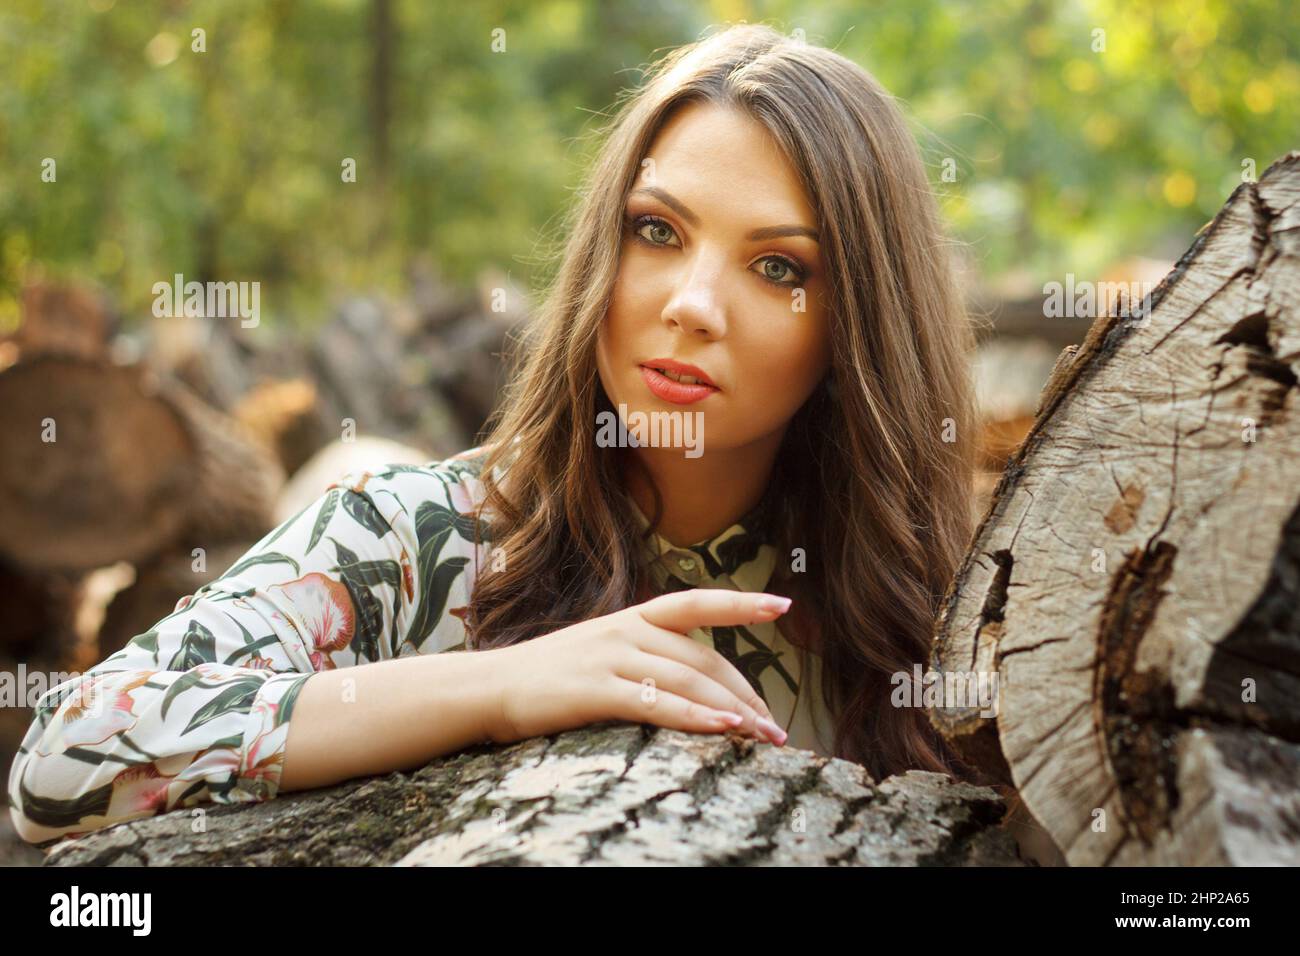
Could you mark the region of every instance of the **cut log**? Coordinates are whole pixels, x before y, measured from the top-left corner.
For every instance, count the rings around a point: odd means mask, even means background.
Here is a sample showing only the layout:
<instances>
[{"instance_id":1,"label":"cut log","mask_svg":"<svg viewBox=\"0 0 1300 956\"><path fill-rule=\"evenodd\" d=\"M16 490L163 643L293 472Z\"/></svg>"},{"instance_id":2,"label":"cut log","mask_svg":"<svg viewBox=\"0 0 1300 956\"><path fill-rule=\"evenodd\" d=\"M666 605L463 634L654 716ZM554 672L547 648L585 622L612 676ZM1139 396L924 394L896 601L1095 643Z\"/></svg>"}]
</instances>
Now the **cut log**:
<instances>
[{"instance_id":1,"label":"cut log","mask_svg":"<svg viewBox=\"0 0 1300 956\"><path fill-rule=\"evenodd\" d=\"M175 544L209 545L218 540L258 539L271 527L272 503L285 477L275 460L237 422L207 406L184 387L139 368L75 356L43 353L0 371L0 448L0 555L25 572L86 571L124 560L137 563Z\"/></svg>"},{"instance_id":2,"label":"cut log","mask_svg":"<svg viewBox=\"0 0 1300 956\"><path fill-rule=\"evenodd\" d=\"M352 299L341 304L335 317L316 332L310 349L311 377L320 392L322 414L333 439L350 431L383 437L409 445L428 445L439 459L465 449L476 430L484 424L481 417L463 429L447 396L452 393L442 373L462 378L461 368L476 359L443 346L442 338L451 336L464 322L439 330L437 337L423 340L410 335L419 320L405 308L392 308L374 299ZM487 324L478 316L464 320L474 326Z\"/></svg>"},{"instance_id":3,"label":"cut log","mask_svg":"<svg viewBox=\"0 0 1300 956\"><path fill-rule=\"evenodd\" d=\"M965 757L996 778L1009 782L1073 864L1300 864L1300 394L1300 153L1290 153L1255 183L1243 183L1149 299L1131 312L1099 318L1076 353L1065 353L1046 388L1036 423L1005 471L941 612L932 664L947 679L971 672L996 677L1001 694L995 716L953 697L931 711L932 722Z\"/></svg>"},{"instance_id":4,"label":"cut log","mask_svg":"<svg viewBox=\"0 0 1300 956\"><path fill-rule=\"evenodd\" d=\"M261 443L243 424L208 405L183 386L163 379L159 395L180 416L193 438L196 448L197 476L186 527L177 545L210 548L225 542L256 541L273 526L274 501L285 480L285 474L273 452Z\"/></svg>"},{"instance_id":5,"label":"cut log","mask_svg":"<svg viewBox=\"0 0 1300 956\"><path fill-rule=\"evenodd\" d=\"M247 806L191 808L120 825L52 847L46 865L73 866L140 865L706 865L1021 865L1011 835L999 826L1006 808L994 790L953 781L945 775L914 771L875 784L860 765L729 736L697 735L638 725L607 723L502 747L474 747L410 773L396 773L317 790L292 793Z\"/></svg>"},{"instance_id":6,"label":"cut log","mask_svg":"<svg viewBox=\"0 0 1300 956\"><path fill-rule=\"evenodd\" d=\"M334 436L324 417L316 388L307 379L264 381L240 399L232 410L232 415L252 432L262 444L274 450L285 475L292 475Z\"/></svg>"},{"instance_id":7,"label":"cut log","mask_svg":"<svg viewBox=\"0 0 1300 956\"><path fill-rule=\"evenodd\" d=\"M0 421L0 513L0 551L14 566L32 572L56 570L85 571L123 559L134 561L155 552L184 528L197 472L195 441L178 416L157 396L136 370L73 357L47 354L24 360L0 373L0 407L7 409Z\"/></svg>"}]
</instances>

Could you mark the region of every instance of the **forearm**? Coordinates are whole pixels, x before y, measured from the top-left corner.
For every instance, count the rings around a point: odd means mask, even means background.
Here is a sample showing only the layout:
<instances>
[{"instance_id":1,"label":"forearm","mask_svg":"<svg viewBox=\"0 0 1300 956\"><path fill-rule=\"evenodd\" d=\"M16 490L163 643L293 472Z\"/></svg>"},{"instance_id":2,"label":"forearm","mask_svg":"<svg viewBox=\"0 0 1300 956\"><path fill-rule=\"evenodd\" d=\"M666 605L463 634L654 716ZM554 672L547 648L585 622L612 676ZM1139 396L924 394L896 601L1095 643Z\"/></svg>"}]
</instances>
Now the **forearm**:
<instances>
[{"instance_id":1,"label":"forearm","mask_svg":"<svg viewBox=\"0 0 1300 956\"><path fill-rule=\"evenodd\" d=\"M498 699L492 674L500 651L442 653L393 659L365 665L315 673L304 685L292 712L279 788L281 792L321 787L357 777L417 768L430 760L494 738L498 717Z\"/></svg>"}]
</instances>

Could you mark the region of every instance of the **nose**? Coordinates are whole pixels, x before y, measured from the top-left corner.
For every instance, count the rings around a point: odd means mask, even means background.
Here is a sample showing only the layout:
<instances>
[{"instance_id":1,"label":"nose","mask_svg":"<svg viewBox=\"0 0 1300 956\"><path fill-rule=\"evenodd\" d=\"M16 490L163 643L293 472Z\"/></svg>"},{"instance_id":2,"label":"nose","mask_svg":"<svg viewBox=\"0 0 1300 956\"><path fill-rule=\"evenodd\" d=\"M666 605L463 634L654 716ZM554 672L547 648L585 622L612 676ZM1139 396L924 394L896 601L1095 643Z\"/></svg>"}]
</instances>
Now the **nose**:
<instances>
[{"instance_id":1,"label":"nose","mask_svg":"<svg viewBox=\"0 0 1300 956\"><path fill-rule=\"evenodd\" d=\"M725 335L727 326L726 311L722 286L721 263L711 264L701 258L697 259L664 308L661 315L663 321L689 335L707 339L716 339Z\"/></svg>"}]
</instances>

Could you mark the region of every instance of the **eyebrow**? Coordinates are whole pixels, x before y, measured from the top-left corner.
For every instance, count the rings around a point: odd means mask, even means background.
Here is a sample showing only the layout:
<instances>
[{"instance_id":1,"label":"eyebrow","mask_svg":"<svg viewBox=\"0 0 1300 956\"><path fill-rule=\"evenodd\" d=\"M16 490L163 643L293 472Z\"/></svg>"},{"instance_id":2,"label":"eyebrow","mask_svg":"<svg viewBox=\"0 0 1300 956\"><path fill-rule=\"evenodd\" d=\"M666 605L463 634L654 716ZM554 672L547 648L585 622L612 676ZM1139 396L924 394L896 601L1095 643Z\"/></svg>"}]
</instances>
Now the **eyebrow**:
<instances>
[{"instance_id":1,"label":"eyebrow","mask_svg":"<svg viewBox=\"0 0 1300 956\"><path fill-rule=\"evenodd\" d=\"M765 227L754 230L746 236L747 240L755 241L792 236L803 236L819 242L818 231L796 224ZM674 196L661 188L650 186L643 186L636 189L632 193L645 193L661 201L693 226L698 226L699 217Z\"/></svg>"}]
</instances>

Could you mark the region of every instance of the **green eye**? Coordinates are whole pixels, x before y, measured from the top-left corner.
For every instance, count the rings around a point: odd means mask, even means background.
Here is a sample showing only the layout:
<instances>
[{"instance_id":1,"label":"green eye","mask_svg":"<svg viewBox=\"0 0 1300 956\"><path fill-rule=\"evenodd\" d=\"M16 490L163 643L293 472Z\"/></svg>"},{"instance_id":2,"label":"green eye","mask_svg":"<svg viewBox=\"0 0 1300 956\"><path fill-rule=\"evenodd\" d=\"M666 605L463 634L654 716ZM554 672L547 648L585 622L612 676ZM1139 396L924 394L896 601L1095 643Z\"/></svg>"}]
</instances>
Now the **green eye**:
<instances>
[{"instance_id":1,"label":"green eye","mask_svg":"<svg viewBox=\"0 0 1300 956\"><path fill-rule=\"evenodd\" d=\"M777 256L769 256L761 260L763 264L761 275L764 279L775 284L790 286L796 285L803 280L803 275L790 260Z\"/></svg>"},{"instance_id":2,"label":"green eye","mask_svg":"<svg viewBox=\"0 0 1300 956\"><path fill-rule=\"evenodd\" d=\"M767 259L764 268L765 276L774 281L781 281L785 279L786 275L790 270L787 264L775 259Z\"/></svg>"},{"instance_id":3,"label":"green eye","mask_svg":"<svg viewBox=\"0 0 1300 956\"><path fill-rule=\"evenodd\" d=\"M673 245L676 238L676 234L672 226L663 220L652 217L642 217L634 223L635 232L638 236L655 245Z\"/></svg>"}]
</instances>

